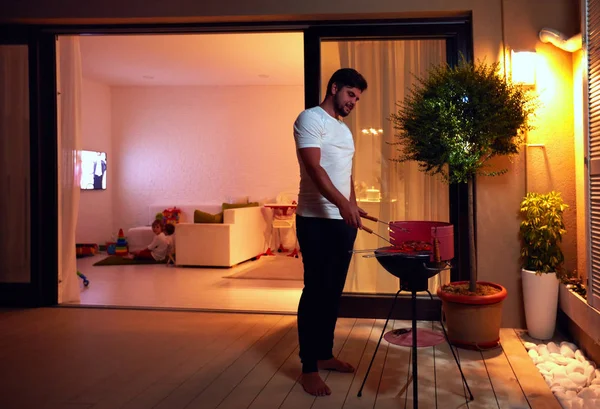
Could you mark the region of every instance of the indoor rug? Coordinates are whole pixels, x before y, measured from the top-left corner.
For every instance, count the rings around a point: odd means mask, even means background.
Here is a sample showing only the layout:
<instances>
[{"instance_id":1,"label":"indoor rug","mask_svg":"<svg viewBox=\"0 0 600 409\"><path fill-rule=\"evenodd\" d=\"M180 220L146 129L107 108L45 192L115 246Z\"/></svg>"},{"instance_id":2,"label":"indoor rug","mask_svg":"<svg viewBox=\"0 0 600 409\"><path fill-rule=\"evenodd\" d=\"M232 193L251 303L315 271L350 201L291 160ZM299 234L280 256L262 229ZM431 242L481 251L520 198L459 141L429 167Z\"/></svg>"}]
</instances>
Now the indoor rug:
<instances>
[{"instance_id":1,"label":"indoor rug","mask_svg":"<svg viewBox=\"0 0 600 409\"><path fill-rule=\"evenodd\" d=\"M153 260L143 259L133 259L125 258L121 256L113 255L109 255L109 256L93 264L95 266L123 265L127 265L160 264L165 264L166 260L159 262Z\"/></svg>"},{"instance_id":2,"label":"indoor rug","mask_svg":"<svg viewBox=\"0 0 600 409\"><path fill-rule=\"evenodd\" d=\"M258 279L281 280L294 280L303 281L303 267L302 258L287 257L286 255L278 255L276 256L263 256L259 259L255 261L250 261L238 266L233 274L224 277L224 278L243 279Z\"/></svg>"}]
</instances>

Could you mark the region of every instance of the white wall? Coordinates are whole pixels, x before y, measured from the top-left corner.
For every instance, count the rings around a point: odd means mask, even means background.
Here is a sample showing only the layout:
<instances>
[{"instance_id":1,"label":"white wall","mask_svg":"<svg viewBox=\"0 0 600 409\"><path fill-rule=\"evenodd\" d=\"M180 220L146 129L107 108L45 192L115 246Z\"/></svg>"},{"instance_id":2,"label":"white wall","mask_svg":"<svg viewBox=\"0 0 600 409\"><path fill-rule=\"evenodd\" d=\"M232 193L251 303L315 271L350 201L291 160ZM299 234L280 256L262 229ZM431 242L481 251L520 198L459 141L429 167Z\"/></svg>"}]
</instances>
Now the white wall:
<instances>
[{"instance_id":1,"label":"white wall","mask_svg":"<svg viewBox=\"0 0 600 409\"><path fill-rule=\"evenodd\" d=\"M111 238L113 219L113 199L115 190L114 177L116 160L113 156L111 129L111 91L108 86L84 79L82 85L82 150L88 150L107 152L107 189L99 191L91 190L81 190L76 236L76 243L95 243L102 244Z\"/></svg>"},{"instance_id":2,"label":"white wall","mask_svg":"<svg viewBox=\"0 0 600 409\"><path fill-rule=\"evenodd\" d=\"M112 144L114 154L110 156L112 169L113 213L113 230L148 224L148 206L154 204L167 204L174 206L186 204L222 203L233 197L249 196L251 201L274 199L279 192L298 189L299 172L294 146L292 128L294 120L304 107L304 86L253 86L213 87L191 86L187 87L112 87Z\"/></svg>"}]
</instances>

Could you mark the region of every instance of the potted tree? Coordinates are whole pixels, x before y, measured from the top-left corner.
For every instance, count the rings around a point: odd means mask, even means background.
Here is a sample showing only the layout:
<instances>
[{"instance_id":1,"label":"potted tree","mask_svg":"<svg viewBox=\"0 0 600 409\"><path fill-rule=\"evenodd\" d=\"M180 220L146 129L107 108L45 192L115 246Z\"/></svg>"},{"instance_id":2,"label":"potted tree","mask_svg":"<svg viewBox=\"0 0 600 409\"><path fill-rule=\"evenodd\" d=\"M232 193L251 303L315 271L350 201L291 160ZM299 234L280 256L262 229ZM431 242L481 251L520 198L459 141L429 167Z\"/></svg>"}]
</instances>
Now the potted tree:
<instances>
[{"instance_id":1,"label":"potted tree","mask_svg":"<svg viewBox=\"0 0 600 409\"><path fill-rule=\"evenodd\" d=\"M563 236L566 232L562 213L569 207L563 201L560 193L552 191L544 194L529 192L520 204L520 212L523 217L520 226L520 234L522 242L521 253L523 262L522 273L523 292L526 320L528 332L531 337L543 340L550 339L554 334L558 304L559 278L564 258L560 245Z\"/></svg>"},{"instance_id":2,"label":"potted tree","mask_svg":"<svg viewBox=\"0 0 600 409\"><path fill-rule=\"evenodd\" d=\"M398 140L400 156L391 160L418 162L421 170L431 175L440 174L447 183L467 183L468 193L468 229L470 252L470 282L454 282L439 288L438 295L442 300L450 341L456 345L466 347L493 347L498 344L502 307L502 302L507 295L506 289L498 284L477 281L477 264L474 228L473 183L476 176L494 176L506 173L508 169L490 170L488 161L496 156L517 154L522 143L522 135L531 128L529 120L535 108L534 97L522 87L512 83L500 74L498 63L470 62L463 59L454 67L445 64L432 67L425 76L419 77L407 96L399 105L398 112L391 115Z\"/></svg>"}]
</instances>

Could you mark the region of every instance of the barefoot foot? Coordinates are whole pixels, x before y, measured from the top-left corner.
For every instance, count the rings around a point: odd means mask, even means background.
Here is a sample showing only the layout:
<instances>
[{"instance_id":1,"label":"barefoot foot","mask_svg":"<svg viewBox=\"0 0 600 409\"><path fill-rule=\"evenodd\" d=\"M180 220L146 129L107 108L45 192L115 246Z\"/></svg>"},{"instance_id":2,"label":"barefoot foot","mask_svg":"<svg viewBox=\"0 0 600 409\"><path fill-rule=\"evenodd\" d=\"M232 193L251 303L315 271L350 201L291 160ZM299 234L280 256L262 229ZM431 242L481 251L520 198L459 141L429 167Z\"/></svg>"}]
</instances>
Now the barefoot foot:
<instances>
[{"instance_id":1,"label":"barefoot foot","mask_svg":"<svg viewBox=\"0 0 600 409\"><path fill-rule=\"evenodd\" d=\"M334 357L327 360L318 360L318 368L325 370L331 370L346 373L351 373L355 371L355 368L350 364L346 362L341 361Z\"/></svg>"},{"instance_id":2,"label":"barefoot foot","mask_svg":"<svg viewBox=\"0 0 600 409\"><path fill-rule=\"evenodd\" d=\"M306 392L312 395L317 396L325 396L331 394L331 390L325 383L321 378L318 372L312 372L310 373L304 373L301 375L300 382Z\"/></svg>"}]
</instances>

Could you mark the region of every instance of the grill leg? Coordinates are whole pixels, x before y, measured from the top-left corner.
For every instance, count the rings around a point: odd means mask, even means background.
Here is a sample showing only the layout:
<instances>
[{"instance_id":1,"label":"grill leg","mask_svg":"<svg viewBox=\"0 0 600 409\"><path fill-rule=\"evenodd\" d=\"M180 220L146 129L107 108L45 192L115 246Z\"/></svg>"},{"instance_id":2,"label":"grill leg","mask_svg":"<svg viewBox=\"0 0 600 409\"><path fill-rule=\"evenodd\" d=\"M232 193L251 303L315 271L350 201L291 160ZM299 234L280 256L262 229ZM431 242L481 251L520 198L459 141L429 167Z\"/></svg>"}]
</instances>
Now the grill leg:
<instances>
[{"instance_id":1,"label":"grill leg","mask_svg":"<svg viewBox=\"0 0 600 409\"><path fill-rule=\"evenodd\" d=\"M440 321L439 321L443 331L446 340L449 346L459 370L464 384L469 394L469 400L473 402L474 398L466 380L463 373L460 363L450 342L445 328L441 318L440 316ZM429 290L426 290L432 300L433 300L433 297Z\"/></svg>"},{"instance_id":2,"label":"grill leg","mask_svg":"<svg viewBox=\"0 0 600 409\"><path fill-rule=\"evenodd\" d=\"M413 408L418 409L418 381L417 358L417 318L416 320L417 302L416 291L413 290L412 293L412 334L412 364L413 386Z\"/></svg>"},{"instance_id":3,"label":"grill leg","mask_svg":"<svg viewBox=\"0 0 600 409\"><path fill-rule=\"evenodd\" d=\"M371 368L375 358L386 328L394 309L395 304L398 296L402 289L397 291L397 292L394 298L392 305L390 309L385 323L379 339L371 360L366 373L363 381L357 395L358 397L362 397L362 391L365 384Z\"/></svg>"}]
</instances>

